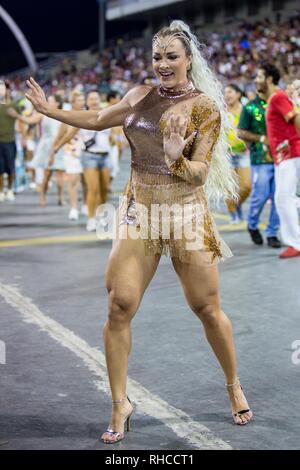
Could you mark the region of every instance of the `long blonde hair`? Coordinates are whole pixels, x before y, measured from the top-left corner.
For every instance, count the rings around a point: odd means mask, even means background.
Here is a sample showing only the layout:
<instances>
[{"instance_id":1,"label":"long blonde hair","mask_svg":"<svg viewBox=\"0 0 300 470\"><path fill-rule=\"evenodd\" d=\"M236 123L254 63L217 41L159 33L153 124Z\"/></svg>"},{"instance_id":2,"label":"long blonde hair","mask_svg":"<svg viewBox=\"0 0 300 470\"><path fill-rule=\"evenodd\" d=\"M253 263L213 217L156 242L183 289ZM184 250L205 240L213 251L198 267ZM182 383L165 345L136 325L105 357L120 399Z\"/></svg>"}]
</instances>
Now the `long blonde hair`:
<instances>
[{"instance_id":1,"label":"long blonde hair","mask_svg":"<svg viewBox=\"0 0 300 470\"><path fill-rule=\"evenodd\" d=\"M164 37L179 32L183 32L189 40L182 39L178 36L185 48L187 55L192 57L191 68L188 73L189 78L191 79L197 89L202 91L216 103L219 109L221 117L221 126L219 138L215 147L207 180L205 185L205 189L209 200L217 205L222 199L237 199L237 189L238 187L236 175L232 168L227 135L232 127L225 104L222 86L216 76L210 68L206 60L201 53L202 46L187 24L180 20L173 20L169 26L161 29L156 36Z\"/></svg>"}]
</instances>

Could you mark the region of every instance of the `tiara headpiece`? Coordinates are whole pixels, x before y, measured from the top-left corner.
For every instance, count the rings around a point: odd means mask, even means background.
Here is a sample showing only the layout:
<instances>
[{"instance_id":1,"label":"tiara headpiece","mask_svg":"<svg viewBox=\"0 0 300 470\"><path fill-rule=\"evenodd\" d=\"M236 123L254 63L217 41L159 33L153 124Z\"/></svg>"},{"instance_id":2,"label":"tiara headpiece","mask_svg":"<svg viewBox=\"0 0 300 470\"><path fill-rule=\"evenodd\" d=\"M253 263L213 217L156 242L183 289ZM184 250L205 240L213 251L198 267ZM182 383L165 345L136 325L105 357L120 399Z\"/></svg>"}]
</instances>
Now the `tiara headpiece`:
<instances>
[{"instance_id":1,"label":"tiara headpiece","mask_svg":"<svg viewBox=\"0 0 300 470\"><path fill-rule=\"evenodd\" d=\"M165 44L160 40L162 39L158 34L154 35L153 39L153 43L155 43L161 48L165 51L173 39L182 39L190 46L191 39L188 33L184 31L179 31L177 32L171 33L168 39Z\"/></svg>"}]
</instances>

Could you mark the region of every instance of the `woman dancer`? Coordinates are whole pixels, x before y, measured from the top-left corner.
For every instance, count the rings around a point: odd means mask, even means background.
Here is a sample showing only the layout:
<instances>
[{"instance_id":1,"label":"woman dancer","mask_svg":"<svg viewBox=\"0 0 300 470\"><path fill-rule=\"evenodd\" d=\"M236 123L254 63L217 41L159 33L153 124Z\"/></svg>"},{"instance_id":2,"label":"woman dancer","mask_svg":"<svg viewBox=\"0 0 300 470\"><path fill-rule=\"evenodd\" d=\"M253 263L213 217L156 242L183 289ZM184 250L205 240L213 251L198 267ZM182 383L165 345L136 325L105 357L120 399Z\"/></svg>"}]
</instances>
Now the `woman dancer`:
<instances>
[{"instance_id":1,"label":"woman dancer","mask_svg":"<svg viewBox=\"0 0 300 470\"><path fill-rule=\"evenodd\" d=\"M245 142L238 137L237 132L237 128L242 110L242 106L241 101L242 93L238 86L234 84L230 84L225 89L225 100L228 106L229 116L232 123L232 128L228 133L228 139L230 146L232 165L236 172L239 178L239 196L238 201L231 199L226 200L227 206L231 216L232 223L237 223L243 220L242 205L251 193L251 182L250 157Z\"/></svg>"},{"instance_id":2,"label":"woman dancer","mask_svg":"<svg viewBox=\"0 0 300 470\"><path fill-rule=\"evenodd\" d=\"M173 21L170 26L159 31L153 38L153 68L160 81L160 86L139 86L130 90L118 104L100 111L98 119L95 111L71 112L50 110L42 89L32 78L27 82L30 90L27 96L39 111L77 127L99 130L110 127L123 125L132 150L132 167L131 178L125 190L124 201L128 195L129 201L120 210L119 235L114 240L106 272L106 285L109 296L109 313L104 328L105 351L112 397L112 413L108 430L101 436L104 443L114 443L124 438L124 426L126 421L128 431L133 407L126 394L128 358L131 348L131 322L140 304L143 295L157 268L161 254L169 254L181 282L188 303L192 310L203 323L207 338L225 374L234 421L239 425L248 424L252 415L238 378L231 322L222 310L220 303L217 262L231 255L230 250L219 237L208 207L206 195L232 197L235 193L236 186L228 152L226 138L227 116L220 86L200 52L197 39L182 21ZM188 235L178 239L172 235L168 238L151 236L137 239L136 234L144 231L147 226L142 208L162 201L187 206L187 220L197 227L196 234L202 244L201 248L194 250L186 244ZM202 209L195 218L198 205ZM173 223L177 226L176 217L171 217Z\"/></svg>"}]
</instances>

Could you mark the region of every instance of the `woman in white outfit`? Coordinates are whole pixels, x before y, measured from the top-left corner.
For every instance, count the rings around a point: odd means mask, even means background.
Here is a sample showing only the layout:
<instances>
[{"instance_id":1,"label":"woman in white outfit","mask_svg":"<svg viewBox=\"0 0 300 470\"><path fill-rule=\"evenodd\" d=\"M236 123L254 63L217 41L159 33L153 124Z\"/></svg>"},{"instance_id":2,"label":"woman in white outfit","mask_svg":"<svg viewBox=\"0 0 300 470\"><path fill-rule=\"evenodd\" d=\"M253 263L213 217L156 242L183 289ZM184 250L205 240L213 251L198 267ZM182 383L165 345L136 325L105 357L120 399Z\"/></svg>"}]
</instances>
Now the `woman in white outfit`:
<instances>
[{"instance_id":1,"label":"woman in white outfit","mask_svg":"<svg viewBox=\"0 0 300 470\"><path fill-rule=\"evenodd\" d=\"M63 160L67 177L70 205L69 220L78 220L79 215L78 208L78 187L83 169L80 160L80 156L82 147L82 143L78 134L78 129L63 123L60 127L59 133L52 146L50 158L51 161L55 159L56 155L60 153L63 146ZM85 99L83 94L75 90L71 93L70 100L72 109L78 111L85 109Z\"/></svg>"},{"instance_id":2,"label":"woman in white outfit","mask_svg":"<svg viewBox=\"0 0 300 470\"><path fill-rule=\"evenodd\" d=\"M99 205L103 204L107 201L110 179L110 170L109 172L111 145L110 141L111 129L106 129L101 132L81 129L78 133L78 128L70 128L70 130L54 149L56 150L60 148L76 136L79 136L83 144L83 149L81 153L81 164L83 168L84 177L87 187L87 200L88 212L87 231L96 231L96 210ZM93 90L88 93L86 99L86 104L88 109L96 112L100 110L100 96L98 91ZM99 223L104 224L103 220L100 215Z\"/></svg>"},{"instance_id":3,"label":"woman in white outfit","mask_svg":"<svg viewBox=\"0 0 300 470\"><path fill-rule=\"evenodd\" d=\"M64 185L63 178L64 168L63 154L62 150L56 154L54 159L49 162L49 155L54 141L61 125L58 121L45 116L39 113L36 113L32 116L26 117L18 114L18 119L23 122L30 125L37 124L41 124L41 137L39 141L33 158L31 162L31 167L37 170L38 169L44 171L44 178L41 186L40 203L43 207L45 204L45 196L48 188L48 184L53 171L55 171L58 190L58 201L59 205L63 204ZM51 107L58 109L62 109L62 100L60 95L52 95L48 97L48 102Z\"/></svg>"}]
</instances>

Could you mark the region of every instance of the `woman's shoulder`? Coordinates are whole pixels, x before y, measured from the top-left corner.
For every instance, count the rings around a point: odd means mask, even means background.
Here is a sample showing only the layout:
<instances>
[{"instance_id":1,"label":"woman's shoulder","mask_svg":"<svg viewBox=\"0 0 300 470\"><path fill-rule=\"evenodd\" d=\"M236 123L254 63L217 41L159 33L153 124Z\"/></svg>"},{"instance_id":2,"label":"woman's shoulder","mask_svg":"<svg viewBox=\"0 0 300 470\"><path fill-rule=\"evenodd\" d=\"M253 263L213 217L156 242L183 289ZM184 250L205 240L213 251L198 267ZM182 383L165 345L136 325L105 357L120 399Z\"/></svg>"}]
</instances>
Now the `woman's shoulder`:
<instances>
[{"instance_id":1,"label":"woman's shoulder","mask_svg":"<svg viewBox=\"0 0 300 470\"><path fill-rule=\"evenodd\" d=\"M215 100L205 93L200 90L196 90L199 92L195 99L193 103L193 105L199 108L199 111L204 110L202 109L208 110L212 112L219 112L219 107L216 102Z\"/></svg>"},{"instance_id":2,"label":"woman's shoulder","mask_svg":"<svg viewBox=\"0 0 300 470\"><path fill-rule=\"evenodd\" d=\"M201 91L192 101L191 112L190 110L191 121L197 129L201 127L202 131L204 126L206 128L209 123L213 123L220 122L221 116L219 108L215 100L206 94Z\"/></svg>"},{"instance_id":3,"label":"woman's shoulder","mask_svg":"<svg viewBox=\"0 0 300 470\"><path fill-rule=\"evenodd\" d=\"M131 107L135 106L136 104L144 98L152 91L154 87L153 86L145 85L138 85L128 91L126 95L126 98Z\"/></svg>"}]
</instances>

